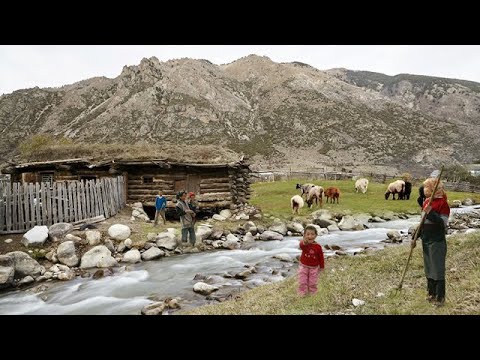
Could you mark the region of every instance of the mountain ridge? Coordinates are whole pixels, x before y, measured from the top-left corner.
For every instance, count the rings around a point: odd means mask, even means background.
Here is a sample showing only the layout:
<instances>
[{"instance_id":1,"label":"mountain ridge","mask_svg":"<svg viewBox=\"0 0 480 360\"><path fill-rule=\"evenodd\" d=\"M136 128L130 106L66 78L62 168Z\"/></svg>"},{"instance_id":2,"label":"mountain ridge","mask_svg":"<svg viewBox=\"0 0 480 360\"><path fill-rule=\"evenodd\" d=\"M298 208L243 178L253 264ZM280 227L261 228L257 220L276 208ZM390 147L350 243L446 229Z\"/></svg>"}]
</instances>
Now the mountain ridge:
<instances>
[{"instance_id":1,"label":"mountain ridge","mask_svg":"<svg viewBox=\"0 0 480 360\"><path fill-rule=\"evenodd\" d=\"M0 132L5 139L0 145L0 157L4 162L19 155L17 144L32 135L44 133L82 143L118 143L127 144L148 143L160 146L163 142L178 146L215 145L247 154L256 168L303 169L327 166L357 169L375 165L388 167L393 171L427 172L441 164L468 163L480 158L480 84L472 81L403 74L392 76L371 72L341 69L320 70L301 62L277 63L266 57L250 55L226 64L216 65L207 60L184 58L161 62L155 57L142 59L138 65L124 66L119 76L113 78L95 77L57 88L36 88L20 90L0 96Z\"/></svg>"}]
</instances>

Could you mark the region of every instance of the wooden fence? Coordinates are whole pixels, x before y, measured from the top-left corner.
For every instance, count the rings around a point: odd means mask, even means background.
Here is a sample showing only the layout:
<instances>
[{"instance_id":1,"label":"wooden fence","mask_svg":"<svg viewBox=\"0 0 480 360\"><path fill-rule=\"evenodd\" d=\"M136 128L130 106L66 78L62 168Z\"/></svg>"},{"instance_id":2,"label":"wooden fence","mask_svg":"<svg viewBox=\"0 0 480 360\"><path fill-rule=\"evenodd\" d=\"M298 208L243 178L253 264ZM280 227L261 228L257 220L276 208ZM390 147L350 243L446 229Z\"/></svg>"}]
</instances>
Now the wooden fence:
<instances>
[{"instance_id":1,"label":"wooden fence","mask_svg":"<svg viewBox=\"0 0 480 360\"><path fill-rule=\"evenodd\" d=\"M444 185L447 190L457 191L461 192L465 192L480 193L480 187L479 185L475 185L468 182L444 182Z\"/></svg>"},{"instance_id":2,"label":"wooden fence","mask_svg":"<svg viewBox=\"0 0 480 360\"><path fill-rule=\"evenodd\" d=\"M351 179L355 176L359 178L359 174L355 173L337 172L333 171L327 172L308 172L290 171L286 172L278 171L258 171L256 172L252 172L252 182L270 182L297 179L302 179L307 181L322 180L340 180ZM371 174L363 174L368 177L373 181L386 183L388 181L393 181L393 179L400 179L400 176L370 173Z\"/></svg>"},{"instance_id":3,"label":"wooden fence","mask_svg":"<svg viewBox=\"0 0 480 360\"><path fill-rule=\"evenodd\" d=\"M107 218L114 215L126 205L125 181L123 176L113 178L104 178L93 180L70 182L40 183L0 183L0 234L25 232L37 225L51 225L58 222L76 222L86 219L103 215Z\"/></svg>"}]
</instances>

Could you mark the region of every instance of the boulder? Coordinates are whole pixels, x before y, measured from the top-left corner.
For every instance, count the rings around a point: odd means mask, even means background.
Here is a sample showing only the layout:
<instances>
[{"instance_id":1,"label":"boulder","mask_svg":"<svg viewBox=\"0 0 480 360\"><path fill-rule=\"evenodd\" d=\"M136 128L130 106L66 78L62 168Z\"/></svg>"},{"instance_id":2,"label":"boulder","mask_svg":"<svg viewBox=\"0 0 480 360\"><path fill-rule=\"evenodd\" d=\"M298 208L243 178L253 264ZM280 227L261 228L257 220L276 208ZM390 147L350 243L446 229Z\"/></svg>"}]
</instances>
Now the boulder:
<instances>
[{"instance_id":1,"label":"boulder","mask_svg":"<svg viewBox=\"0 0 480 360\"><path fill-rule=\"evenodd\" d=\"M108 234L112 239L119 240L126 240L131 234L131 230L128 226L121 224L115 224L111 226L110 226L108 230Z\"/></svg>"},{"instance_id":2,"label":"boulder","mask_svg":"<svg viewBox=\"0 0 480 360\"><path fill-rule=\"evenodd\" d=\"M80 268L90 268L97 267L102 268L114 266L118 263L116 261L111 255L111 253L109 249L103 245L98 245L93 248L84 254L81 260Z\"/></svg>"},{"instance_id":3,"label":"boulder","mask_svg":"<svg viewBox=\"0 0 480 360\"><path fill-rule=\"evenodd\" d=\"M79 259L76 253L75 246L73 241L65 241L58 246L57 251L57 258L59 262L66 265L70 267L77 266L79 262Z\"/></svg>"},{"instance_id":4,"label":"boulder","mask_svg":"<svg viewBox=\"0 0 480 360\"><path fill-rule=\"evenodd\" d=\"M46 226L34 226L34 227L25 233L21 241L26 247L33 246L42 246L47 239L48 237L48 227Z\"/></svg>"},{"instance_id":5,"label":"boulder","mask_svg":"<svg viewBox=\"0 0 480 360\"><path fill-rule=\"evenodd\" d=\"M52 225L51 225L48 230L48 234L50 239L54 242L62 241L65 237L66 235L72 231L73 231L73 225L69 223L57 223Z\"/></svg>"}]
</instances>

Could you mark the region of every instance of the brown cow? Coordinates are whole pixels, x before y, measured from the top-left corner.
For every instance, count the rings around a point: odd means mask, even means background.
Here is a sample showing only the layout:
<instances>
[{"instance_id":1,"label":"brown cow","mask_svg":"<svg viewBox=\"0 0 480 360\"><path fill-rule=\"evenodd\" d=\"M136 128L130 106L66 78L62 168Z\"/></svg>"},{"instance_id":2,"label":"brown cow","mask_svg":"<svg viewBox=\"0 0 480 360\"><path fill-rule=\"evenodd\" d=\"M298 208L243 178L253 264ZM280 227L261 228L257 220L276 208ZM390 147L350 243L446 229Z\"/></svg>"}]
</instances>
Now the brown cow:
<instances>
[{"instance_id":1,"label":"brown cow","mask_svg":"<svg viewBox=\"0 0 480 360\"><path fill-rule=\"evenodd\" d=\"M326 198L326 203L328 203L329 198L331 199L331 203L334 203L336 198L337 204L339 203L340 190L336 187L328 187L324 192L324 194Z\"/></svg>"}]
</instances>

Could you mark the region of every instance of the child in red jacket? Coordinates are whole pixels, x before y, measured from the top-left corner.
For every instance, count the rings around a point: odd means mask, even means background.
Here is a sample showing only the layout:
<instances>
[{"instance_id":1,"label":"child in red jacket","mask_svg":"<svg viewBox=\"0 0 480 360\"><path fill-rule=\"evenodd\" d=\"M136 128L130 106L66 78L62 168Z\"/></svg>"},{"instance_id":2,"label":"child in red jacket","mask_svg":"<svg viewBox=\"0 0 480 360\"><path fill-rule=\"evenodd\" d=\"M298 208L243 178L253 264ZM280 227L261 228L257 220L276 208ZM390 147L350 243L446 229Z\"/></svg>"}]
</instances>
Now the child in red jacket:
<instances>
[{"instance_id":1,"label":"child in red jacket","mask_svg":"<svg viewBox=\"0 0 480 360\"><path fill-rule=\"evenodd\" d=\"M317 286L319 271L324 270L324 257L321 245L315 242L317 235L317 231L315 227L309 224L305 229L303 238L300 242L300 247L302 251L298 272L298 281L299 285L298 290L299 295L303 297L309 293L314 294L317 292Z\"/></svg>"}]
</instances>

